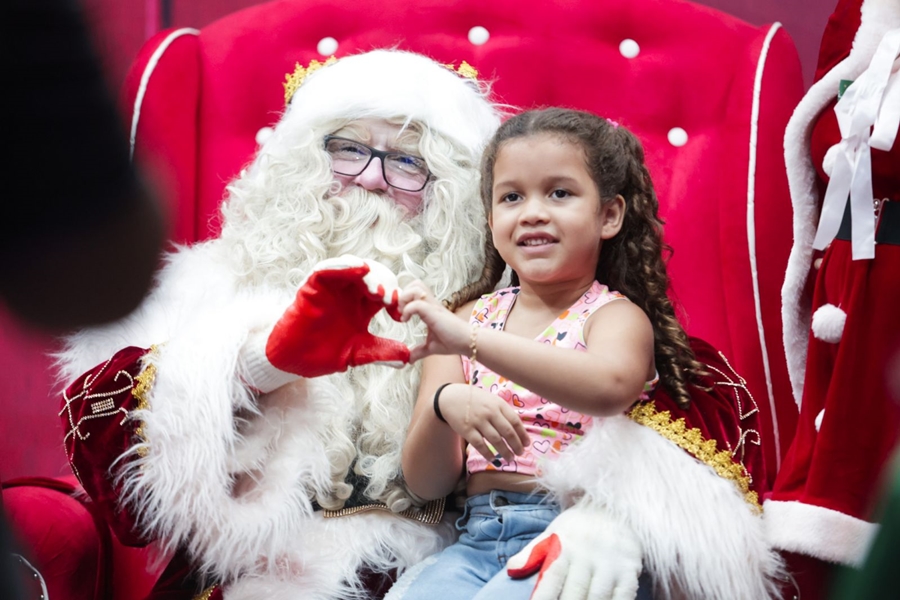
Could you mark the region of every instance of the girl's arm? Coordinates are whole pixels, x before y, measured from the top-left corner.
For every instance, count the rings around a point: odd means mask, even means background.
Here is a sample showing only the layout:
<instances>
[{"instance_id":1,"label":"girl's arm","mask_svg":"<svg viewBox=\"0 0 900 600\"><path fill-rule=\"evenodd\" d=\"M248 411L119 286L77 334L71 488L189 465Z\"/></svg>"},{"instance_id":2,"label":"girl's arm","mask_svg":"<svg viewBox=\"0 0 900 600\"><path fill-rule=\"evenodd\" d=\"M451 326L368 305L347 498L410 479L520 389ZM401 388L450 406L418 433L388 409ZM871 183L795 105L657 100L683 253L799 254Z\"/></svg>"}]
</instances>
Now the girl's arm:
<instances>
[{"instance_id":1,"label":"girl's arm","mask_svg":"<svg viewBox=\"0 0 900 600\"><path fill-rule=\"evenodd\" d=\"M639 398L645 383L654 373L654 338L652 326L646 314L637 306L627 300L616 300L598 309L588 320L585 326L586 352L559 348L493 329L478 330L476 341L477 359L491 369L535 393L562 406L585 414L611 416L623 413Z\"/></svg>"},{"instance_id":2,"label":"girl's arm","mask_svg":"<svg viewBox=\"0 0 900 600\"><path fill-rule=\"evenodd\" d=\"M487 444L491 444L503 458L510 462L530 443L527 432L517 413L501 398L479 388L466 385L460 357L453 354L433 354L424 360L418 397L402 453L402 467L409 490L423 498L432 499L445 496L453 490L463 472L464 448L466 443L470 443L490 462L496 457ZM471 304L460 309L456 316L437 304L452 321L469 331L466 321L471 312ZM438 388L445 384L439 395L440 410L445 421L441 421L435 413L434 396Z\"/></svg>"},{"instance_id":3,"label":"girl's arm","mask_svg":"<svg viewBox=\"0 0 900 600\"><path fill-rule=\"evenodd\" d=\"M424 359L418 396L402 452L402 469L408 488L415 494L427 500L444 497L454 489L463 472L463 439L447 424L438 419L433 409L433 396L439 386L449 382L463 383L464 379L460 357L452 355L434 355ZM441 398L450 391L448 386L442 391Z\"/></svg>"},{"instance_id":4,"label":"girl's arm","mask_svg":"<svg viewBox=\"0 0 900 600\"><path fill-rule=\"evenodd\" d=\"M639 398L646 380L653 374L654 339L652 326L647 316L639 307L625 300L617 300L598 309L589 319L585 327L586 352L558 348L498 330L479 328L474 336L478 362L535 393L564 407L586 414L605 416L620 414ZM411 301L402 308L404 316L418 315L428 326L428 338L425 344L411 351L412 359L429 354L470 353L471 331L467 325L447 318L450 313L435 303L420 299Z\"/></svg>"}]
</instances>

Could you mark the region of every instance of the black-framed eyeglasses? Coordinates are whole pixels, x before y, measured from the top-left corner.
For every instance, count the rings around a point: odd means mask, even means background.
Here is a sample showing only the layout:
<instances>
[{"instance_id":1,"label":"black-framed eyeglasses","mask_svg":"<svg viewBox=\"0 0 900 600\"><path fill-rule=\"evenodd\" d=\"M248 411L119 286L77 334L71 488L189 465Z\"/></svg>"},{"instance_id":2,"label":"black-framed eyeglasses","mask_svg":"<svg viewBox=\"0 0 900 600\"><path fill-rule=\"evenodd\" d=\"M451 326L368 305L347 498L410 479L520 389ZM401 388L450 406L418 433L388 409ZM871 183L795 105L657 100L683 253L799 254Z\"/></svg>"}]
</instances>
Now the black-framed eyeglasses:
<instances>
[{"instance_id":1,"label":"black-framed eyeglasses","mask_svg":"<svg viewBox=\"0 0 900 600\"><path fill-rule=\"evenodd\" d=\"M378 150L360 142L336 136L331 135L324 137L324 146L332 161L332 168L335 173L348 176L356 176L362 173L369 165L373 158L381 159L383 177L389 186L409 192L417 192L423 189L431 178L431 174L424 159L420 157L401 153Z\"/></svg>"}]
</instances>

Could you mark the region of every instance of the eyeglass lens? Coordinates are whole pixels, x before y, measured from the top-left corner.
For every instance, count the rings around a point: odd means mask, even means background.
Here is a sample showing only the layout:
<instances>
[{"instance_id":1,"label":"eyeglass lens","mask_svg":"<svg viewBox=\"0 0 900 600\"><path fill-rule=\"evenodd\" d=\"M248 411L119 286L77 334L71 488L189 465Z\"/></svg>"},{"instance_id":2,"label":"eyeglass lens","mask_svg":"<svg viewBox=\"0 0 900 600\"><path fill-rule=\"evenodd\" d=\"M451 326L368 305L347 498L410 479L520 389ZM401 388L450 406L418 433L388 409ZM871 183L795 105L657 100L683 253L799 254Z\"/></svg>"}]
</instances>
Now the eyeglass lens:
<instances>
[{"instance_id":1,"label":"eyeglass lens","mask_svg":"<svg viewBox=\"0 0 900 600\"><path fill-rule=\"evenodd\" d=\"M327 136L325 142L325 148L332 160L332 168L335 173L350 176L357 176L367 168L373 157L381 158L382 164L382 170L386 182L393 187L407 191L418 191L424 188L428 180L430 173L423 158L405 154L376 150L362 143L337 137Z\"/></svg>"}]
</instances>

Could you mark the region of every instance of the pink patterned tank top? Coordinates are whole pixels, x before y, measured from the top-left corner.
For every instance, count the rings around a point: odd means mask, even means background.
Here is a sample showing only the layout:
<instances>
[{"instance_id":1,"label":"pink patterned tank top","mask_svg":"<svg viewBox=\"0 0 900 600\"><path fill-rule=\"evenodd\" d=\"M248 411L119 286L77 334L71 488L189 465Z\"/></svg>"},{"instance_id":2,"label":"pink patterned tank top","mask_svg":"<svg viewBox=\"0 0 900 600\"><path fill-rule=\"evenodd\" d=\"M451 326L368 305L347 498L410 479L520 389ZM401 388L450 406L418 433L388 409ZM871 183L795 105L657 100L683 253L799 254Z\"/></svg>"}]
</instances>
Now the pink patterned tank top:
<instances>
[{"instance_id":1,"label":"pink patterned tank top","mask_svg":"<svg viewBox=\"0 0 900 600\"><path fill-rule=\"evenodd\" d=\"M498 455L492 462L488 462L473 446L468 445L466 451L467 474L495 470L539 476L543 461L578 441L592 425L592 417L575 412L551 402L537 395L492 371L480 363L476 363L473 374L470 358L462 356L463 368L467 381L474 377L473 384L502 398L517 411L531 439L531 445L511 464ZM563 348L585 351L584 326L588 318L599 308L612 301L625 299L625 296L595 281L589 290L535 339L540 342ZM503 289L481 297L475 304L470 322L481 326L502 330L519 292L519 287ZM641 400L650 396L658 381L657 377L645 384Z\"/></svg>"}]
</instances>

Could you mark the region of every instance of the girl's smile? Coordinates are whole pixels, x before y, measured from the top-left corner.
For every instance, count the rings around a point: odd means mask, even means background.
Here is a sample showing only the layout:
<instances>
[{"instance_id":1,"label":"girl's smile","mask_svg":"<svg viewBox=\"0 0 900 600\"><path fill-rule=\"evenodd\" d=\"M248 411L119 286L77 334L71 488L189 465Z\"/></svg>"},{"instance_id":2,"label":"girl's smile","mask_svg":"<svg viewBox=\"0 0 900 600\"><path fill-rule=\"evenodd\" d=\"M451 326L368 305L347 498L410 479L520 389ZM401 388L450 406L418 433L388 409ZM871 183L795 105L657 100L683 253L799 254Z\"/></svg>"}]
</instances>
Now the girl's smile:
<instances>
[{"instance_id":1,"label":"girl's smile","mask_svg":"<svg viewBox=\"0 0 900 600\"><path fill-rule=\"evenodd\" d=\"M517 246L526 248L525 252L530 252L537 253L548 248L550 246L558 243L558 239L553 236L543 233L531 232L522 234L517 241Z\"/></svg>"}]
</instances>

